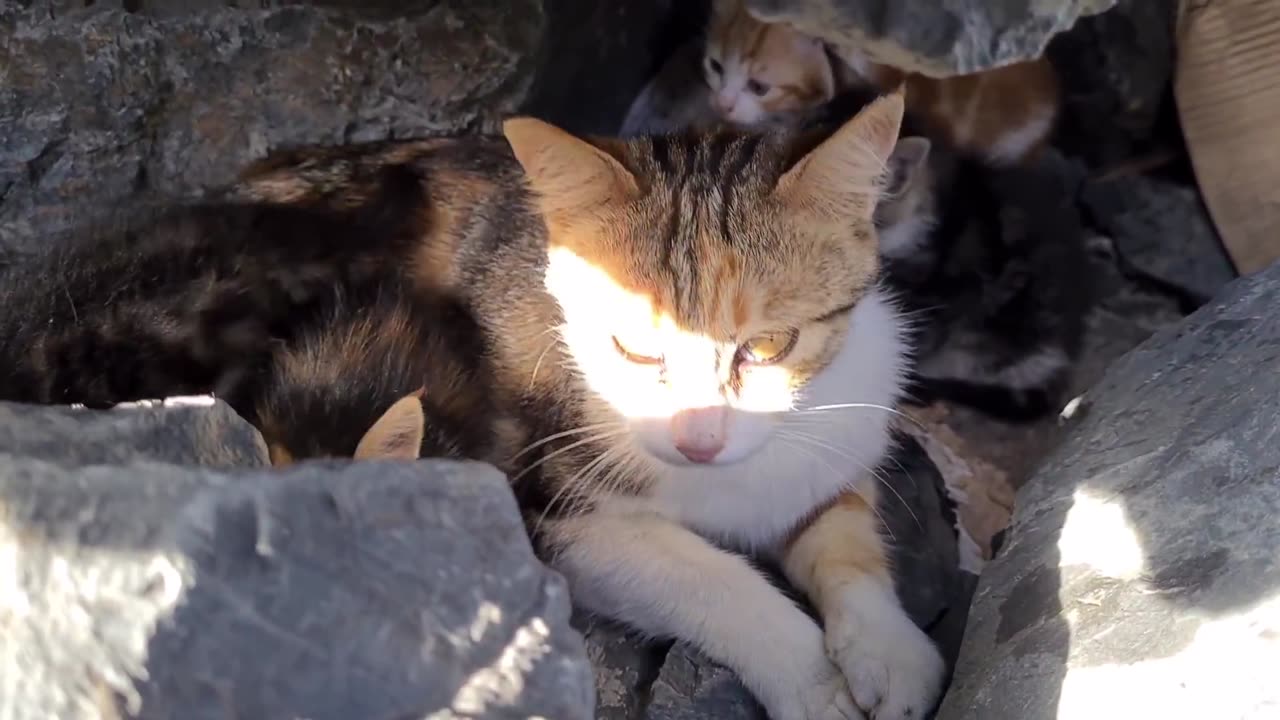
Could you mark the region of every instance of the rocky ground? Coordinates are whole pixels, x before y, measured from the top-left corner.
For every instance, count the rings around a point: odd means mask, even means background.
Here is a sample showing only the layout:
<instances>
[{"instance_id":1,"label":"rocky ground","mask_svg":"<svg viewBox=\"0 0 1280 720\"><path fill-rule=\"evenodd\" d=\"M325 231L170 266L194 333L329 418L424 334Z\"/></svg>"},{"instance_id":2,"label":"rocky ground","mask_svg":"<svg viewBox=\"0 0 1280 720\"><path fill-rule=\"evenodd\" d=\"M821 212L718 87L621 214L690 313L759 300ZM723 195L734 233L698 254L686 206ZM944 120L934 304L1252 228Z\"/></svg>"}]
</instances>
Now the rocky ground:
<instances>
[{"instance_id":1,"label":"rocky ground","mask_svg":"<svg viewBox=\"0 0 1280 720\"><path fill-rule=\"evenodd\" d=\"M1067 105L1059 144L1076 162L1066 168L1091 228L1099 295L1076 385L1085 394L1074 419L1011 427L958 407L916 409L924 426L890 463L886 515L896 539L900 594L912 615L958 663L957 684L938 717L1024 720L1142 715L1259 718L1277 705L1254 669L1277 666L1275 526L1275 434L1265 406L1280 330L1271 319L1280 273L1236 282L1185 170L1166 89L1172 70L1173 0L1017 0L907 4L833 0L748 0L754 8L845 40L861 36L928 71L955 71L1047 52L1066 70ZM763 718L734 676L686 647L647 643L571 611L560 581L532 558L502 479L480 467L427 462L414 467L314 465L283 474L266 472L260 439L222 404L91 411L0 405L0 681L0 716L114 719L142 707L142 717L438 717ZM506 114L529 111L579 132L612 132L663 60L697 30L698 4L653 0L392 1L33 0L0 6L0 255L36 249L76 224L224 184L246 162L280 146L490 129ZM975 585L979 588L965 645L961 643ZM1215 682L1231 702L1208 705Z\"/></svg>"}]
</instances>

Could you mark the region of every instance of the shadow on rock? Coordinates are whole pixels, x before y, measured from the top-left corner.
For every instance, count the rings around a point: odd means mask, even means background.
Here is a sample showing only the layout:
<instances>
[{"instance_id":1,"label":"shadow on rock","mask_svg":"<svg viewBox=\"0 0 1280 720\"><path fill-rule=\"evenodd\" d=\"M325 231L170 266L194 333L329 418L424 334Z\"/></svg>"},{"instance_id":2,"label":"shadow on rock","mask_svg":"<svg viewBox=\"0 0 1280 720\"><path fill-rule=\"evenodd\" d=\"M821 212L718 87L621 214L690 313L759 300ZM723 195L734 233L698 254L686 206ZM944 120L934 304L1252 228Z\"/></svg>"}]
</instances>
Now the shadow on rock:
<instances>
[{"instance_id":1,"label":"shadow on rock","mask_svg":"<svg viewBox=\"0 0 1280 720\"><path fill-rule=\"evenodd\" d=\"M1183 323L1162 331L1116 363L1088 394L1069 434L1022 491L1005 551L985 570L974 602L954 684L937 716L943 720L1037 720L1044 718L1153 717L1274 718L1280 695L1269 675L1280 663L1280 434L1273 405L1280 392L1279 266L1236 282Z\"/></svg>"}]
</instances>

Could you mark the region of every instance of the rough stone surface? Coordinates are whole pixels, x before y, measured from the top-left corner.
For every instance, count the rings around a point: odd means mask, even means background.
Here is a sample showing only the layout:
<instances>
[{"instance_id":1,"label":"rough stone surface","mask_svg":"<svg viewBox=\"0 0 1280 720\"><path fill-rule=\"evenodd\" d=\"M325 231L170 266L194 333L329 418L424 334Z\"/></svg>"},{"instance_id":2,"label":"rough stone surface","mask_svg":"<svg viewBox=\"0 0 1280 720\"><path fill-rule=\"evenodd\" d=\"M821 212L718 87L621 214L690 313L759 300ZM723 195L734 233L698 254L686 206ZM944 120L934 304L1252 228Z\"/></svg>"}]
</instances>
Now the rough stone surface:
<instances>
[{"instance_id":1,"label":"rough stone surface","mask_svg":"<svg viewBox=\"0 0 1280 720\"><path fill-rule=\"evenodd\" d=\"M1040 56L1053 36L1072 27L1079 17L1111 8L1117 0L954 0L940 4L937 0L746 0L749 11L765 20L786 22L835 45L860 49L879 61L934 76L967 73Z\"/></svg>"},{"instance_id":2,"label":"rough stone surface","mask_svg":"<svg viewBox=\"0 0 1280 720\"><path fill-rule=\"evenodd\" d=\"M1198 193L1194 188L1142 176L1132 176L1091 182L1085 185L1082 199L1096 227L1111 237L1124 261L1138 271L1184 292L1198 304L1205 302L1236 276L1231 260L1224 250Z\"/></svg>"},{"instance_id":3,"label":"rough stone surface","mask_svg":"<svg viewBox=\"0 0 1280 720\"><path fill-rule=\"evenodd\" d=\"M143 460L221 469L268 465L265 447L260 435L223 402L203 397L185 401L176 399L158 403L138 403L131 407L120 406L109 411L96 411L66 407L33 408L29 405L0 402L0 452L67 465L120 464Z\"/></svg>"},{"instance_id":4,"label":"rough stone surface","mask_svg":"<svg viewBox=\"0 0 1280 720\"><path fill-rule=\"evenodd\" d=\"M230 181L244 164L279 146L315 142L329 143L494 128L527 98L546 20L539 0L446 0L400 3L394 16L385 11L387 1L360 9L276 2L244 9L213 2L122 4L139 12L112 9L112 4L35 0L0 4L0 227L5 227L2 243L39 242L102 209L132 205L154 196L188 195Z\"/></svg>"},{"instance_id":5,"label":"rough stone surface","mask_svg":"<svg viewBox=\"0 0 1280 720\"><path fill-rule=\"evenodd\" d=\"M155 462L154 457L199 458L214 437L237 438L248 428L229 429L225 418L202 423L189 417L194 410L113 410L95 427L89 411L7 406L0 424L18 423L59 433L68 454L50 463L53 445L34 441L32 428L6 429L0 437L0 650L0 716L115 720L126 715L144 718L306 717L316 719L439 717L590 718L595 695L581 639L569 626L569 602L563 581L535 560L503 475L484 465L444 462L303 464L286 472L250 469L233 472ZM175 424L211 428L214 436L192 439L203 430L158 434L148 416L158 411ZM118 448L76 448L97 443L140 448L134 459ZM125 436L131 422L138 430L137 443ZM166 450L151 450L161 436Z\"/></svg>"},{"instance_id":6,"label":"rough stone surface","mask_svg":"<svg viewBox=\"0 0 1280 720\"><path fill-rule=\"evenodd\" d=\"M901 449L882 469L883 482L890 488L882 492L881 512L893 544L899 596L912 619L928 631L949 661L957 655L976 577L959 569L954 509L939 474L921 448L914 441L904 438ZM709 718L732 720L766 720L762 709L732 672L683 644L646 642L613 625L584 617L578 619L594 667L598 691L596 717L602 720L701 720Z\"/></svg>"},{"instance_id":7,"label":"rough stone surface","mask_svg":"<svg viewBox=\"0 0 1280 720\"><path fill-rule=\"evenodd\" d=\"M941 708L939 720L1037 720L1041 718L1166 717L1274 718L1280 710L1273 669L1280 666L1280 442L1273 401L1280 393L1280 321L1280 266L1236 281L1182 324L1161 331L1112 366L1089 394L1067 437L1022 491L1005 551L985 570L972 610L955 683Z\"/></svg>"}]
</instances>

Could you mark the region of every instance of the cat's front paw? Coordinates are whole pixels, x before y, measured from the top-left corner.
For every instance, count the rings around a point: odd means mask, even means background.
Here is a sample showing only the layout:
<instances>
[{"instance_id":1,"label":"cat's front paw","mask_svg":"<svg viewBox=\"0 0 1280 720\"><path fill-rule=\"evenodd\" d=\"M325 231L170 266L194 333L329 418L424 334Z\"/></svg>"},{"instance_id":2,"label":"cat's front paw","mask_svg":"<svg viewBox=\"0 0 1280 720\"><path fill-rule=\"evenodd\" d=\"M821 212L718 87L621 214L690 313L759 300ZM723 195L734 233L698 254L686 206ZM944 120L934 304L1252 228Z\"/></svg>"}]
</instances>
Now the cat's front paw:
<instances>
[{"instance_id":1,"label":"cat's front paw","mask_svg":"<svg viewBox=\"0 0 1280 720\"><path fill-rule=\"evenodd\" d=\"M815 625L795 633L769 647L762 644L756 657L761 663L751 668L748 683L772 720L865 720L864 714L858 709L840 669L828 658L823 648L823 635Z\"/></svg>"},{"instance_id":2,"label":"cat's front paw","mask_svg":"<svg viewBox=\"0 0 1280 720\"><path fill-rule=\"evenodd\" d=\"M945 672L945 663L931 640L907 616L890 591L874 587L850 588L827 619L826 644L829 655L842 671L857 705L874 720L919 720L934 706Z\"/></svg>"},{"instance_id":3,"label":"cat's front paw","mask_svg":"<svg viewBox=\"0 0 1280 720\"><path fill-rule=\"evenodd\" d=\"M850 694L847 684L839 669L824 657L821 671L796 688L795 694L780 701L765 702L766 709L771 720L865 720L865 716L858 708Z\"/></svg>"}]
</instances>

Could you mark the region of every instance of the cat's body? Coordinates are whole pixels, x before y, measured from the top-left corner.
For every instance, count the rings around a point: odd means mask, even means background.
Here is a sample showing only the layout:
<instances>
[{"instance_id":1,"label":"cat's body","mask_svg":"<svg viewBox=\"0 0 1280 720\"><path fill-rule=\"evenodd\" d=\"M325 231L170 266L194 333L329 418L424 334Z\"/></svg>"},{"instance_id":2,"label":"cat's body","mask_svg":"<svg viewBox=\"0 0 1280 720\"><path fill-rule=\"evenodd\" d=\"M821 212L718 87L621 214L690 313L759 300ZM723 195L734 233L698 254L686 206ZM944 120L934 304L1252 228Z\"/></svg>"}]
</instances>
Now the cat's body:
<instances>
[{"instance_id":1,"label":"cat's body","mask_svg":"<svg viewBox=\"0 0 1280 720\"><path fill-rule=\"evenodd\" d=\"M427 141L286 154L251 170L234 197L323 218L350 246L303 248L249 222L243 240L218 237L241 262L216 264L226 277L186 264L189 312L160 312L159 327L128 326L135 336L187 337L214 310L201 301L220 280L240 285L239 296L270 296L268 345L297 349L305 328L274 324L274 313L302 309L307 318L324 318L333 307L312 308L308 279L366 287L364 272L462 306L477 322L491 373L490 396L533 441L510 458L511 478L545 558L568 579L576 603L654 636L682 638L735 670L777 720L859 718L858 706L882 720L923 717L937 696L944 667L937 652L896 601L876 517L875 470L889 443L889 418L907 370L905 328L879 284L874 213L881 171L898 134L902 97L892 95L870 106L820 144L797 146L787 136L717 135L587 142L532 119L508 121L503 141L479 139ZM156 358L117 351L106 368L51 352L116 321L108 301L124 299L178 306L180 291L158 293L138 268L155 266L166 279L180 271L161 246L147 247L108 284L87 274L64 276L31 293L52 300L64 289L79 301L74 312L40 304L29 321L0 321L0 348L19 365L9 378L43 388L33 396L7 381L0 389L32 400L105 401L158 383L108 383L100 393L101 378L124 366L136 380ZM725 548L771 557L824 618L821 628L740 555ZM404 179L413 178L417 200L400 205ZM329 258L323 273L306 261L312 251Z\"/></svg>"},{"instance_id":2,"label":"cat's body","mask_svg":"<svg viewBox=\"0 0 1280 720\"><path fill-rule=\"evenodd\" d=\"M525 438L489 391L493 381L482 334L467 310L448 299L421 297L405 288L379 287L364 296L341 295L330 306L330 311L275 352L251 412L267 443L273 465L279 466L316 457L397 458L437 457L482 460L509 472L509 461Z\"/></svg>"},{"instance_id":3,"label":"cat's body","mask_svg":"<svg viewBox=\"0 0 1280 720\"><path fill-rule=\"evenodd\" d=\"M927 124L928 136L1001 165L1017 163L1034 155L1046 142L1055 125L1060 103L1060 90L1056 72L1046 58L960 76L933 78L878 64L856 50L836 50L785 25L761 22L749 14L742 0L713 0L702 67L712 105L726 121L740 126L759 127L795 124L842 92L864 86L883 93L905 84L907 109Z\"/></svg>"},{"instance_id":4,"label":"cat's body","mask_svg":"<svg viewBox=\"0 0 1280 720\"><path fill-rule=\"evenodd\" d=\"M1015 166L995 166L967 152L924 137L925 122L908 113L902 121L902 135L889 159L889 179L875 215L885 280L912 320L915 357L909 396L918 402L946 398L1009 421L1032 421L1058 408L1082 348L1086 314L1093 303L1083 221L1073 203L1074 191L1063 183L1073 174L1055 165L1053 154ZM816 133L839 126L877 96L872 90L856 89L838 95L810 127Z\"/></svg>"}]
</instances>

